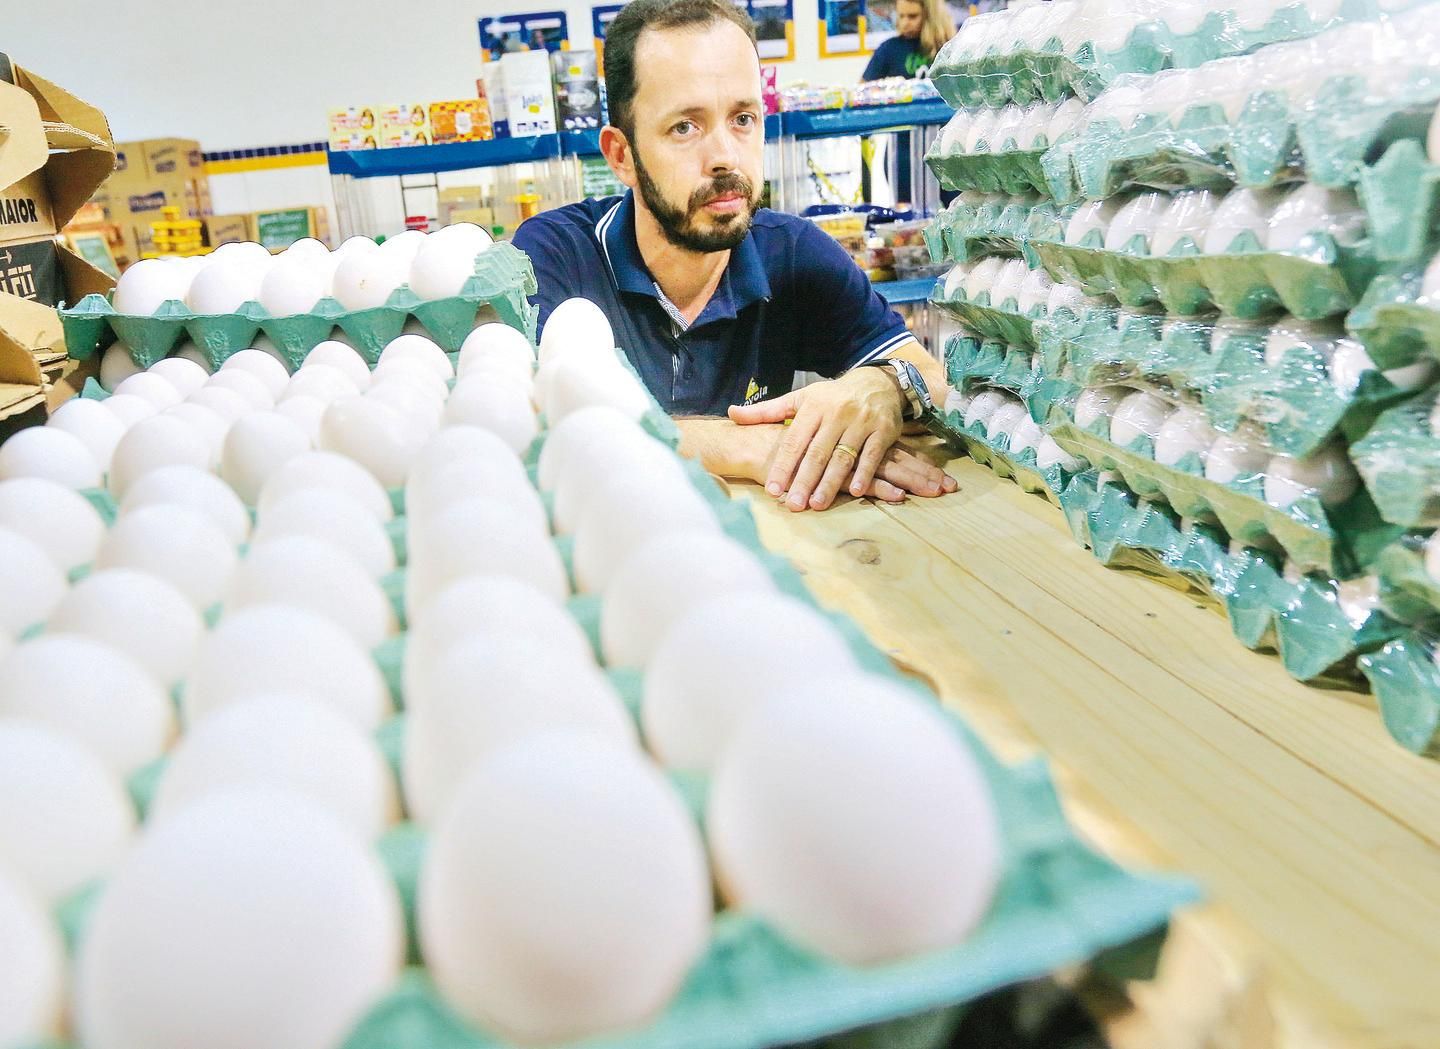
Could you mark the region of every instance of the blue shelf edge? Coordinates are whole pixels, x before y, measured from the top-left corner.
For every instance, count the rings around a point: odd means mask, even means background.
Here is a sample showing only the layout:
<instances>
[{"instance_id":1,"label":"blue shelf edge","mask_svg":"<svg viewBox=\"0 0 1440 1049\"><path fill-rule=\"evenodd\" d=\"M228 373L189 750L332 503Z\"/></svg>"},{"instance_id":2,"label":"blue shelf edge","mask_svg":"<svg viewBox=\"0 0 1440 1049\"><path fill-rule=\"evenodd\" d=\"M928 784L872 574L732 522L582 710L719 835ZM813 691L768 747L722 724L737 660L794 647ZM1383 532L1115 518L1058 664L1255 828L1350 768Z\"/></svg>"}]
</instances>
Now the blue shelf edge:
<instances>
[{"instance_id":1,"label":"blue shelf edge","mask_svg":"<svg viewBox=\"0 0 1440 1049\"><path fill-rule=\"evenodd\" d=\"M473 142L344 152L330 152L327 159L331 174L365 178L492 167L548 159L560 155L560 138L556 134L520 138L507 138Z\"/></svg>"},{"instance_id":2,"label":"blue shelf edge","mask_svg":"<svg viewBox=\"0 0 1440 1049\"><path fill-rule=\"evenodd\" d=\"M892 305L911 304L928 301L936 283L936 278L927 277L901 281L873 283L872 287L888 303Z\"/></svg>"},{"instance_id":3,"label":"blue shelf edge","mask_svg":"<svg viewBox=\"0 0 1440 1049\"><path fill-rule=\"evenodd\" d=\"M783 134L800 139L808 139L862 134L887 129L948 123L955 111L941 99L900 104L828 110L791 111L781 114Z\"/></svg>"}]
</instances>

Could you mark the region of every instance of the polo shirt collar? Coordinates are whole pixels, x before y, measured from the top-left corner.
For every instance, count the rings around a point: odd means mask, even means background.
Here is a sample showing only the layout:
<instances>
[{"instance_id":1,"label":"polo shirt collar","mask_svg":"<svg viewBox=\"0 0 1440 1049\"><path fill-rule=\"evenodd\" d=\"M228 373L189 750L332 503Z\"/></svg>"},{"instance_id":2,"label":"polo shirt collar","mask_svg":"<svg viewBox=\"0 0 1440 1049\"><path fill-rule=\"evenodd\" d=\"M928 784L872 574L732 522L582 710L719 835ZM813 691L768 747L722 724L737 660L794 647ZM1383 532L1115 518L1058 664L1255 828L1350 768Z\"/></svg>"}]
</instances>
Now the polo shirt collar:
<instances>
[{"instance_id":1,"label":"polo shirt collar","mask_svg":"<svg viewBox=\"0 0 1440 1049\"><path fill-rule=\"evenodd\" d=\"M643 295L662 301L663 295L644 263L635 234L635 212L633 191L628 191L617 203L602 214L596 225L596 234L616 285L620 291ZM730 260L715 293L695 323L699 324L714 320L733 318L745 307L771 297L771 289L752 230L732 252Z\"/></svg>"}]
</instances>

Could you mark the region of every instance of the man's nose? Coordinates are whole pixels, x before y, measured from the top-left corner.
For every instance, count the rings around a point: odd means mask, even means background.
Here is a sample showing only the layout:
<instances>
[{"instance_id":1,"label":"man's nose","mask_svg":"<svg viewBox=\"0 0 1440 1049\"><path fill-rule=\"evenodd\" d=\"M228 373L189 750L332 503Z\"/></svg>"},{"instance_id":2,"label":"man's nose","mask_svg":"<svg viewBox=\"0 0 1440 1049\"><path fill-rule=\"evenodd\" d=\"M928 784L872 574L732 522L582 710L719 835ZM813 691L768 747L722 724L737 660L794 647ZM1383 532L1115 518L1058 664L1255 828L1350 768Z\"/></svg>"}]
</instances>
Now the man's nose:
<instances>
[{"instance_id":1,"label":"man's nose","mask_svg":"<svg viewBox=\"0 0 1440 1049\"><path fill-rule=\"evenodd\" d=\"M709 136L709 150L707 160L707 171L713 175L723 174L735 170L738 165L738 151L733 134L727 122Z\"/></svg>"}]
</instances>

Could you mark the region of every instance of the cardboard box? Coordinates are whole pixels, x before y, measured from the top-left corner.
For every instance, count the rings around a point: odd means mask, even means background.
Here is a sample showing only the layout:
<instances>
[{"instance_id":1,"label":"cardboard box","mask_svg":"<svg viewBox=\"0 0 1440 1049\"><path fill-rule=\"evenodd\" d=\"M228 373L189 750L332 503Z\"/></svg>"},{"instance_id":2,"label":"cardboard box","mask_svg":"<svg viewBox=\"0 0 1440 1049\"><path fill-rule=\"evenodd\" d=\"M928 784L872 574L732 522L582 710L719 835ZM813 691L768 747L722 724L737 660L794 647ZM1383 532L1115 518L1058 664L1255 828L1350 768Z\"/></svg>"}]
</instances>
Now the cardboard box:
<instances>
[{"instance_id":1,"label":"cardboard box","mask_svg":"<svg viewBox=\"0 0 1440 1049\"><path fill-rule=\"evenodd\" d=\"M245 241L249 239L248 230L248 216L244 214L207 217L204 222L205 243L213 248L225 243Z\"/></svg>"},{"instance_id":2,"label":"cardboard box","mask_svg":"<svg viewBox=\"0 0 1440 1049\"><path fill-rule=\"evenodd\" d=\"M198 141L178 138L162 138L127 144L132 148L139 147L148 179L153 182L159 182L171 177L191 181L205 179L203 155Z\"/></svg>"},{"instance_id":3,"label":"cardboard box","mask_svg":"<svg viewBox=\"0 0 1440 1049\"><path fill-rule=\"evenodd\" d=\"M494 137L488 100L481 98L429 103L429 123L432 140L435 144L488 140Z\"/></svg>"},{"instance_id":4,"label":"cardboard box","mask_svg":"<svg viewBox=\"0 0 1440 1049\"><path fill-rule=\"evenodd\" d=\"M427 105L422 103L394 103L380 107L379 113L379 148L392 148L431 144L431 137Z\"/></svg>"},{"instance_id":5,"label":"cardboard box","mask_svg":"<svg viewBox=\"0 0 1440 1049\"><path fill-rule=\"evenodd\" d=\"M328 144L331 151L346 151L377 148L379 137L378 122L373 108L366 106L353 106L328 110Z\"/></svg>"},{"instance_id":6,"label":"cardboard box","mask_svg":"<svg viewBox=\"0 0 1440 1049\"><path fill-rule=\"evenodd\" d=\"M52 83L12 63L7 56L0 54L0 179L8 221L0 226L0 416L26 411L43 400L41 367L64 359L64 336L54 304L113 289L114 281L58 240L56 234L80 209L113 168L115 151L104 114Z\"/></svg>"},{"instance_id":7,"label":"cardboard box","mask_svg":"<svg viewBox=\"0 0 1440 1049\"><path fill-rule=\"evenodd\" d=\"M328 209L324 207L316 207L312 209L314 218L314 238L329 247L333 247L331 240L331 230Z\"/></svg>"},{"instance_id":8,"label":"cardboard box","mask_svg":"<svg viewBox=\"0 0 1440 1049\"><path fill-rule=\"evenodd\" d=\"M547 51L510 52L502 56L498 64L502 70L510 137L527 137L556 133L555 97L551 74L550 57Z\"/></svg>"},{"instance_id":9,"label":"cardboard box","mask_svg":"<svg viewBox=\"0 0 1440 1049\"><path fill-rule=\"evenodd\" d=\"M596 55L594 51L557 51L550 55L555 85L555 96L559 127L563 130L580 130L600 128L604 124Z\"/></svg>"}]
</instances>

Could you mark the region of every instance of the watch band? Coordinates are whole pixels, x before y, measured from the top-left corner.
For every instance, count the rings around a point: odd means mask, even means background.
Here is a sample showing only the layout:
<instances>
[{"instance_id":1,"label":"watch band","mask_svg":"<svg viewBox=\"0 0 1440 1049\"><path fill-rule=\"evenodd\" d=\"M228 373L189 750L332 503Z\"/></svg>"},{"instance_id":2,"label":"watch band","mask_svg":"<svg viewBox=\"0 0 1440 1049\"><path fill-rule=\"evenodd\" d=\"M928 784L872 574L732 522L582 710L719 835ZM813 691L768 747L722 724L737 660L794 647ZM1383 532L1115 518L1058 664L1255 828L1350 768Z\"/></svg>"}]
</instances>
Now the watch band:
<instances>
[{"instance_id":1,"label":"watch band","mask_svg":"<svg viewBox=\"0 0 1440 1049\"><path fill-rule=\"evenodd\" d=\"M926 384L918 369L912 364L902 359L891 358L869 362L868 366L882 367L890 372L905 401L903 416L906 421L915 421L921 419L933 409L933 404Z\"/></svg>"}]
</instances>

